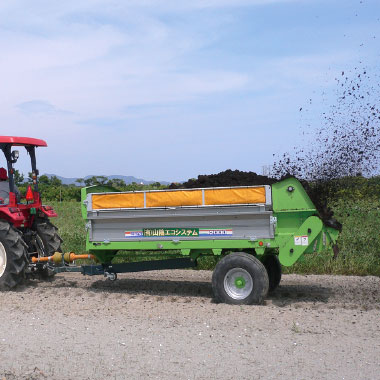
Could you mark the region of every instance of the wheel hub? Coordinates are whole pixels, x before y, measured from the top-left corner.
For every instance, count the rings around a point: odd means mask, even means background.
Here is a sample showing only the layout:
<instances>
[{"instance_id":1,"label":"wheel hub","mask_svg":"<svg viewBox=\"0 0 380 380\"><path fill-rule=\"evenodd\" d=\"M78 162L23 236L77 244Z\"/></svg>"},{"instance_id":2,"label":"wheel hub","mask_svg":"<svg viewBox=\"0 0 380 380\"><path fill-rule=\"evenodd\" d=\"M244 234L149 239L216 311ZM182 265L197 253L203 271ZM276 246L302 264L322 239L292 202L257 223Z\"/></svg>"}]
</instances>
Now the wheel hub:
<instances>
[{"instance_id":1,"label":"wheel hub","mask_svg":"<svg viewBox=\"0 0 380 380\"><path fill-rule=\"evenodd\" d=\"M232 298L237 300L241 300L247 298L251 293L253 289L253 280L251 274L246 270L242 268L234 268L229 270L225 276L224 281L224 288L227 294Z\"/></svg>"},{"instance_id":2,"label":"wheel hub","mask_svg":"<svg viewBox=\"0 0 380 380\"><path fill-rule=\"evenodd\" d=\"M1 278L4 273L7 265L7 256L6 251L2 243L0 243L0 276Z\"/></svg>"},{"instance_id":3,"label":"wheel hub","mask_svg":"<svg viewBox=\"0 0 380 380\"><path fill-rule=\"evenodd\" d=\"M246 283L245 279L242 277L236 277L235 280L235 286L240 289L244 288Z\"/></svg>"}]
</instances>

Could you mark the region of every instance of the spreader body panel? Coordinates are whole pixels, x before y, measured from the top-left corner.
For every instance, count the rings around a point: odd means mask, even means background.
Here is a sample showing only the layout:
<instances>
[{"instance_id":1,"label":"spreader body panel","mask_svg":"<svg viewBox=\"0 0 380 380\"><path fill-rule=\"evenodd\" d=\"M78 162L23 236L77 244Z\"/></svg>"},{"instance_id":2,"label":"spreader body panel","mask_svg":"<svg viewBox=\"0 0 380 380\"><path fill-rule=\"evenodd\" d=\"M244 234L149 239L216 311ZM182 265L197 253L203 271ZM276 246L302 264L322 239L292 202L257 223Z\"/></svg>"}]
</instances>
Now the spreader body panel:
<instances>
[{"instance_id":1,"label":"spreader body panel","mask_svg":"<svg viewBox=\"0 0 380 380\"><path fill-rule=\"evenodd\" d=\"M265 210L265 206L233 206L227 207L185 208L134 209L94 211L90 212L88 216L89 224L89 241L122 241L126 242L160 240L175 241L218 239L268 239L274 237L273 212Z\"/></svg>"}]
</instances>

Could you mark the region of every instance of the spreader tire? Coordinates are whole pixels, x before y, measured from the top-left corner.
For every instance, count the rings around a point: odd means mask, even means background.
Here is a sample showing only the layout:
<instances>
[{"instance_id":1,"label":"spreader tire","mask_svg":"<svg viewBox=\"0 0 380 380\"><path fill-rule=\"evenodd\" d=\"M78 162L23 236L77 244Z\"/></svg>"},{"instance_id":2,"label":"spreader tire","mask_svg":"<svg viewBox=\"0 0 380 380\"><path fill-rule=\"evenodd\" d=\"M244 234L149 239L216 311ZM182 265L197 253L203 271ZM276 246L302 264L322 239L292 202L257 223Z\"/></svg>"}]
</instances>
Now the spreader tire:
<instances>
[{"instance_id":1,"label":"spreader tire","mask_svg":"<svg viewBox=\"0 0 380 380\"><path fill-rule=\"evenodd\" d=\"M20 233L10 224L4 220L0 220L0 290L9 290L22 282L24 278L24 274L27 263L27 247Z\"/></svg>"},{"instance_id":2,"label":"spreader tire","mask_svg":"<svg viewBox=\"0 0 380 380\"><path fill-rule=\"evenodd\" d=\"M282 268L278 258L276 255L265 255L262 262L266 269L268 274L269 282L269 292L273 291L277 288L280 283L282 274Z\"/></svg>"},{"instance_id":3,"label":"spreader tire","mask_svg":"<svg viewBox=\"0 0 380 380\"><path fill-rule=\"evenodd\" d=\"M261 304L264 300L268 292L269 285L268 274L263 264L255 257L246 253L236 252L228 255L221 259L216 266L212 278L212 285L214 296L217 301L232 304Z\"/></svg>"},{"instance_id":4,"label":"spreader tire","mask_svg":"<svg viewBox=\"0 0 380 380\"><path fill-rule=\"evenodd\" d=\"M41 251L40 256L50 256L57 252L62 252L61 244L62 240L58 234L58 229L48 220L39 220L36 224L36 231L37 233L36 242L40 251ZM50 278L54 276L55 272L47 267L46 267L39 272L42 278Z\"/></svg>"}]
</instances>

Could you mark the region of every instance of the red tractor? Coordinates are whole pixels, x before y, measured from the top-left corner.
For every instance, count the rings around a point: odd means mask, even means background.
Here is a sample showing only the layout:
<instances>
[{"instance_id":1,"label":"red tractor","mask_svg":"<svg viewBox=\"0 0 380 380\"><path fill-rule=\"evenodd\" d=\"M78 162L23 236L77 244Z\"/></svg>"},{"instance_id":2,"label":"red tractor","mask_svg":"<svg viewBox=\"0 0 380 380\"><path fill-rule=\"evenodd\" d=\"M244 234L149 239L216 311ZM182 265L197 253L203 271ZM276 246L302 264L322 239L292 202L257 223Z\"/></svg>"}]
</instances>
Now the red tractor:
<instances>
[{"instance_id":1,"label":"red tractor","mask_svg":"<svg viewBox=\"0 0 380 380\"><path fill-rule=\"evenodd\" d=\"M48 219L57 216L52 207L43 205L38 188L38 172L35 153L36 147L47 147L46 142L39 139L20 137L0 136L0 148L5 155L7 170L0 169L0 289L6 289L13 288L23 280L27 274L33 275L37 274L41 277L49 277L54 275L54 271L50 269L48 265L39 263L33 265L32 258L52 255L56 252L62 252L61 247L62 241L57 232L57 228ZM12 151L12 147L24 146L31 159L32 175L32 185L29 185L24 196L20 195L15 184L14 165L17 161L19 156L18 150Z\"/></svg>"}]
</instances>

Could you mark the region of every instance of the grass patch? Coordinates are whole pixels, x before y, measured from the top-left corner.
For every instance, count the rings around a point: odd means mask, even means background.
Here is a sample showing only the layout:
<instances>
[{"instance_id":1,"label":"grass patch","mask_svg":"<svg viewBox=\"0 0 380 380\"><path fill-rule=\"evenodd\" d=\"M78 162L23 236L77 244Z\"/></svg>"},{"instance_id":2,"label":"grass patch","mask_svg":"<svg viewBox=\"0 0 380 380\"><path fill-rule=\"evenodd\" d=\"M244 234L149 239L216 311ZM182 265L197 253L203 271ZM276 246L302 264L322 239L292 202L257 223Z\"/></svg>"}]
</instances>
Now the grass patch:
<instances>
[{"instance_id":1,"label":"grass patch","mask_svg":"<svg viewBox=\"0 0 380 380\"><path fill-rule=\"evenodd\" d=\"M303 260L288 268L283 267L284 273L315 274L375 275L380 277L380 203L378 199L341 200L332 205L336 218L343 223L343 230L339 238L340 253L337 259L333 260L331 252L324 252L316 254L304 255ZM70 251L81 253L85 253L85 232L84 221L81 216L80 203L73 201L66 202L52 202L51 204L60 216L52 222L57 225L60 234L64 241L63 248L65 252ZM126 262L163 259L181 257L177 252L167 253L154 251L150 252L124 252L119 253L114 262ZM204 256L198 260L198 269L212 270L217 262L217 257Z\"/></svg>"},{"instance_id":2,"label":"grass patch","mask_svg":"<svg viewBox=\"0 0 380 380\"><path fill-rule=\"evenodd\" d=\"M72 201L67 201L63 202L48 202L55 210L58 214L58 218L51 219L53 223L59 228L59 234L63 240L63 248L64 252L72 251L76 253L84 253L85 251L86 234L84 221L82 218L81 213L80 202Z\"/></svg>"},{"instance_id":3,"label":"grass patch","mask_svg":"<svg viewBox=\"0 0 380 380\"><path fill-rule=\"evenodd\" d=\"M291 267L284 269L284 273L315 274L333 274L356 275L373 275L380 276L380 203L378 199L363 199L346 201L341 199L335 203L332 207L335 213L335 217L343 224L343 230L339 237L338 243L340 250L340 254L336 260L333 259L331 252L324 252L316 254L304 255L304 258Z\"/></svg>"}]
</instances>

